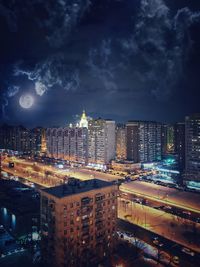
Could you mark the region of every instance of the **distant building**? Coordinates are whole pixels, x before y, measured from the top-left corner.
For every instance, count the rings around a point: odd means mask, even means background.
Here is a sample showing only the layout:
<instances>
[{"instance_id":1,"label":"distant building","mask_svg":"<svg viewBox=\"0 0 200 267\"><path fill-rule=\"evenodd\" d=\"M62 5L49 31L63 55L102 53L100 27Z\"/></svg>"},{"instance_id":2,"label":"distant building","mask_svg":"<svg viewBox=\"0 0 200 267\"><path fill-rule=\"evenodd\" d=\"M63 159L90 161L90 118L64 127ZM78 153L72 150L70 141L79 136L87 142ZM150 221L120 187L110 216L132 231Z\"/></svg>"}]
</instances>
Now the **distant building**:
<instances>
[{"instance_id":1,"label":"distant building","mask_svg":"<svg viewBox=\"0 0 200 267\"><path fill-rule=\"evenodd\" d=\"M143 162L151 162L160 161L161 159L161 124L156 122L141 122L140 125L140 161Z\"/></svg>"},{"instance_id":2,"label":"distant building","mask_svg":"<svg viewBox=\"0 0 200 267\"><path fill-rule=\"evenodd\" d=\"M140 157L139 153L140 141L139 122L135 121L131 121L133 122L128 122L126 125L126 143L127 159L136 163L140 162Z\"/></svg>"},{"instance_id":3,"label":"distant building","mask_svg":"<svg viewBox=\"0 0 200 267\"><path fill-rule=\"evenodd\" d=\"M141 169L141 163L135 163L131 161L124 160L122 161L114 160L111 162L111 166L113 170L117 171L126 172L130 172L136 170Z\"/></svg>"},{"instance_id":4,"label":"distant building","mask_svg":"<svg viewBox=\"0 0 200 267\"><path fill-rule=\"evenodd\" d=\"M161 124L156 122L146 121L131 121L126 124L126 125L127 155L127 159L136 162L134 163L142 162L140 163L151 162L160 161L161 159Z\"/></svg>"},{"instance_id":5,"label":"distant building","mask_svg":"<svg viewBox=\"0 0 200 267\"><path fill-rule=\"evenodd\" d=\"M47 144L47 156L59 159L63 159L75 162L77 162L85 164L87 163L88 155L88 132L87 128L73 127L67 127L63 128L48 128L46 132Z\"/></svg>"},{"instance_id":6,"label":"distant building","mask_svg":"<svg viewBox=\"0 0 200 267\"><path fill-rule=\"evenodd\" d=\"M111 253L115 245L115 240L117 216L117 199L118 187L111 183L95 179L81 182L75 179L70 179L68 184L41 190L41 246L43 259L57 267L78 267L93 266Z\"/></svg>"},{"instance_id":7,"label":"distant building","mask_svg":"<svg viewBox=\"0 0 200 267\"><path fill-rule=\"evenodd\" d=\"M174 129L174 151L177 156L177 159L179 171L183 172L185 168L185 123L179 122L175 124Z\"/></svg>"},{"instance_id":8,"label":"distant building","mask_svg":"<svg viewBox=\"0 0 200 267\"><path fill-rule=\"evenodd\" d=\"M5 124L0 127L0 148L3 149L12 149L12 147L14 147L13 137L12 135L13 127L6 124Z\"/></svg>"},{"instance_id":9,"label":"distant building","mask_svg":"<svg viewBox=\"0 0 200 267\"><path fill-rule=\"evenodd\" d=\"M116 158L122 160L126 159L126 130L125 125L124 125L121 124L116 126Z\"/></svg>"},{"instance_id":10,"label":"distant building","mask_svg":"<svg viewBox=\"0 0 200 267\"><path fill-rule=\"evenodd\" d=\"M103 165L108 164L111 160L115 158L115 122L111 120L97 119L93 119L89 121L88 126L88 163L91 164L98 164Z\"/></svg>"},{"instance_id":11,"label":"distant building","mask_svg":"<svg viewBox=\"0 0 200 267\"><path fill-rule=\"evenodd\" d=\"M200 187L200 114L193 114L195 115L188 116L186 117L185 122L185 140L186 152L185 156L186 162L185 160L186 166L186 171L185 182L187 183L190 181L198 182L199 184L199 189Z\"/></svg>"},{"instance_id":12,"label":"distant building","mask_svg":"<svg viewBox=\"0 0 200 267\"><path fill-rule=\"evenodd\" d=\"M40 155L45 156L47 153L47 146L46 133L45 129L42 129L41 134L41 144Z\"/></svg>"},{"instance_id":13,"label":"distant building","mask_svg":"<svg viewBox=\"0 0 200 267\"><path fill-rule=\"evenodd\" d=\"M169 154L173 154L175 151L175 125L173 124L162 124L161 131L161 135L162 153L162 157L164 157Z\"/></svg>"},{"instance_id":14,"label":"distant building","mask_svg":"<svg viewBox=\"0 0 200 267\"><path fill-rule=\"evenodd\" d=\"M79 125L80 128L88 128L88 120L85 112L83 109L83 111Z\"/></svg>"},{"instance_id":15,"label":"distant building","mask_svg":"<svg viewBox=\"0 0 200 267\"><path fill-rule=\"evenodd\" d=\"M4 125L0 127L0 148L7 149L20 152L21 153L34 154L38 154L40 153L41 145L41 134L42 128L38 127L39 128L29 129L24 128L26 127L20 126L12 126Z\"/></svg>"},{"instance_id":16,"label":"distant building","mask_svg":"<svg viewBox=\"0 0 200 267\"><path fill-rule=\"evenodd\" d=\"M174 153L175 146L174 141L175 141L174 132L175 130L174 125L170 124L168 125L167 126L167 153Z\"/></svg>"},{"instance_id":17,"label":"distant building","mask_svg":"<svg viewBox=\"0 0 200 267\"><path fill-rule=\"evenodd\" d=\"M161 127L161 150L162 158L164 158L167 154L168 153L167 150L167 128L168 130L167 124L162 124Z\"/></svg>"}]
</instances>

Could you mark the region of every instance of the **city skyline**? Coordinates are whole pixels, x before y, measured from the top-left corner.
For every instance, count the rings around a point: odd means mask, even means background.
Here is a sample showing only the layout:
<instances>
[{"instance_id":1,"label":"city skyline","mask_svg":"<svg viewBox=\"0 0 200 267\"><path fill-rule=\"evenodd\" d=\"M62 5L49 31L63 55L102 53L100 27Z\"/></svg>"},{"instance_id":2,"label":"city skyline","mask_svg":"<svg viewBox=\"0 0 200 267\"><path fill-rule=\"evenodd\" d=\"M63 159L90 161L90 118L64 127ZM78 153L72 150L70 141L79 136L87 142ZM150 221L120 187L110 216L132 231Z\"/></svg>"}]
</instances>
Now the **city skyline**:
<instances>
[{"instance_id":1,"label":"city skyline","mask_svg":"<svg viewBox=\"0 0 200 267\"><path fill-rule=\"evenodd\" d=\"M0 0L0 212L0 267L7 267L152 267L165 266L178 267L198 267L200 259L200 89L200 0L35 0Z\"/></svg>"},{"instance_id":2,"label":"city skyline","mask_svg":"<svg viewBox=\"0 0 200 267\"><path fill-rule=\"evenodd\" d=\"M200 112L198 112L187 114L180 120L167 121L165 120L158 120L154 119L150 120L146 119L132 118L122 121L117 121L115 120L111 117L104 117L100 114L93 117L89 114L88 115L87 110L83 109L79 114L74 115L62 124L52 124L52 123L41 125L43 124L37 124L37 122L34 124L28 124L19 122L3 121L1 122L0 126L6 125L9 126L20 126L24 127L28 129L40 128L57 128L62 127L60 128L71 126L76 127L80 122L84 111L88 120L99 119L107 120L111 120L115 121L116 125L125 125L126 123L133 122L153 122L160 123L164 125L173 125L177 123L184 123L187 116L200 114Z\"/></svg>"}]
</instances>

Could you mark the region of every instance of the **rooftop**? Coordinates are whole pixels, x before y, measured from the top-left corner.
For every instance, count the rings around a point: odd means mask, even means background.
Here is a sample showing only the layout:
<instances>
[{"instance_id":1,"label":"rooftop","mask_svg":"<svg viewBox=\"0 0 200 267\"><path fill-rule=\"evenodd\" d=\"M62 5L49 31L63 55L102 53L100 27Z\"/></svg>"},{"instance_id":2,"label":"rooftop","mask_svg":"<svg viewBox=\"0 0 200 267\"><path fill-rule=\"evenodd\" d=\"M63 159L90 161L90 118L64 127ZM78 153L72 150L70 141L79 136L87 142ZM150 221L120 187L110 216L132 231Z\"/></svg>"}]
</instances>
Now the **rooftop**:
<instances>
[{"instance_id":1,"label":"rooftop","mask_svg":"<svg viewBox=\"0 0 200 267\"><path fill-rule=\"evenodd\" d=\"M111 186L114 184L111 182L104 181L97 179L96 179L81 181L79 179L71 178L68 181L68 183L54 187L42 189L42 191L43 191L58 198L60 198L72 195L86 192L92 190L97 190L98 188L109 187L107 186Z\"/></svg>"}]
</instances>

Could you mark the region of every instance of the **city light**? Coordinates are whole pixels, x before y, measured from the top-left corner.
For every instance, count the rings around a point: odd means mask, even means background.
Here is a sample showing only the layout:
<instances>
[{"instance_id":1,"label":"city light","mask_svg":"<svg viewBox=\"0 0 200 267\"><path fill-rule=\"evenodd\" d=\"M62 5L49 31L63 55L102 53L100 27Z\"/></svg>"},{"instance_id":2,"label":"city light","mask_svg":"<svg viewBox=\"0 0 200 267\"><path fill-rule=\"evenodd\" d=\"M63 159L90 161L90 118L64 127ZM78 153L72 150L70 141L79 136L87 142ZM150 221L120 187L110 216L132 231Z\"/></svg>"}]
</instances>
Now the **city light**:
<instances>
[{"instance_id":1,"label":"city light","mask_svg":"<svg viewBox=\"0 0 200 267\"><path fill-rule=\"evenodd\" d=\"M200 1L158 0L127 1L123 0L34 0L30 1L4 0L0 2L0 27L1 31L0 60L0 250L0 267L165 267L200 267L200 72Z\"/></svg>"}]
</instances>

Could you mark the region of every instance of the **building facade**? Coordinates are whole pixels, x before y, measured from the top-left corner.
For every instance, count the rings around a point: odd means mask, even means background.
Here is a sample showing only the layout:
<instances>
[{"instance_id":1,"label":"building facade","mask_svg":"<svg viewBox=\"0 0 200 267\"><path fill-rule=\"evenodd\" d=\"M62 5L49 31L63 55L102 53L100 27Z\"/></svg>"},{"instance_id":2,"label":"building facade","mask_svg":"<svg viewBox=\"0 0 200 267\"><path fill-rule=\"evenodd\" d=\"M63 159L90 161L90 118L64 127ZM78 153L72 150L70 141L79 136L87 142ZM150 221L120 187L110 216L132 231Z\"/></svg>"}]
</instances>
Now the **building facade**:
<instances>
[{"instance_id":1,"label":"building facade","mask_svg":"<svg viewBox=\"0 0 200 267\"><path fill-rule=\"evenodd\" d=\"M193 114L195 115L188 116L186 117L185 122L185 159L186 171L185 182L190 181L198 182L200 185L200 114Z\"/></svg>"},{"instance_id":2,"label":"building facade","mask_svg":"<svg viewBox=\"0 0 200 267\"><path fill-rule=\"evenodd\" d=\"M88 154L88 132L87 128L73 127L66 127L64 128L48 128L46 133L47 145L47 155L54 158L68 160L73 162L77 162L85 164L87 164Z\"/></svg>"},{"instance_id":3,"label":"building facade","mask_svg":"<svg viewBox=\"0 0 200 267\"><path fill-rule=\"evenodd\" d=\"M115 122L111 120L95 119L97 120L93 119L89 121L88 126L88 163L91 164L96 164L103 165L108 164L111 160L115 158Z\"/></svg>"},{"instance_id":4,"label":"building facade","mask_svg":"<svg viewBox=\"0 0 200 267\"><path fill-rule=\"evenodd\" d=\"M163 158L168 154L167 149L167 127L168 129L167 124L162 124L161 127L161 150L162 158Z\"/></svg>"},{"instance_id":5,"label":"building facade","mask_svg":"<svg viewBox=\"0 0 200 267\"><path fill-rule=\"evenodd\" d=\"M80 267L93 266L112 252L115 245L115 239L117 216L117 199L118 187L111 183L95 179L81 182L75 179L71 179L67 184L52 188L41 190L41 234L42 238L41 245L43 259L53 264L57 267Z\"/></svg>"},{"instance_id":6,"label":"building facade","mask_svg":"<svg viewBox=\"0 0 200 267\"><path fill-rule=\"evenodd\" d=\"M182 173L184 171L185 167L185 123L179 122L175 124L174 129L174 151L177 156L177 160L179 171Z\"/></svg>"},{"instance_id":7,"label":"building facade","mask_svg":"<svg viewBox=\"0 0 200 267\"><path fill-rule=\"evenodd\" d=\"M161 124L156 122L140 122L139 130L140 136L140 149L139 147L140 161L143 162L151 162L160 161L161 159Z\"/></svg>"},{"instance_id":8,"label":"building facade","mask_svg":"<svg viewBox=\"0 0 200 267\"><path fill-rule=\"evenodd\" d=\"M41 141L42 129L43 128L39 127L32 129L26 129L25 127L21 126L12 126L4 125L0 127L0 148L5 149L14 150L12 151L17 151L20 153L35 154L39 154L41 149Z\"/></svg>"},{"instance_id":9,"label":"building facade","mask_svg":"<svg viewBox=\"0 0 200 267\"><path fill-rule=\"evenodd\" d=\"M131 122L128 122L126 125L126 145L127 159L136 163L140 162L139 149L139 141L140 137L139 130L139 122L135 121Z\"/></svg>"},{"instance_id":10,"label":"building facade","mask_svg":"<svg viewBox=\"0 0 200 267\"><path fill-rule=\"evenodd\" d=\"M161 159L162 152L161 139L161 124L156 122L142 121L131 121L126 124L126 137L127 155L127 159L132 161L136 163L141 162L143 163L150 162L160 161Z\"/></svg>"},{"instance_id":11,"label":"building facade","mask_svg":"<svg viewBox=\"0 0 200 267\"><path fill-rule=\"evenodd\" d=\"M122 160L126 159L126 130L125 125L117 125L116 128L116 157L118 160Z\"/></svg>"},{"instance_id":12,"label":"building facade","mask_svg":"<svg viewBox=\"0 0 200 267\"><path fill-rule=\"evenodd\" d=\"M167 127L167 153L174 153L175 149L175 143L174 145L175 139L175 126L172 124L168 124Z\"/></svg>"}]
</instances>

